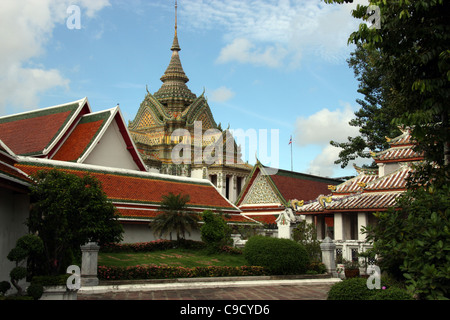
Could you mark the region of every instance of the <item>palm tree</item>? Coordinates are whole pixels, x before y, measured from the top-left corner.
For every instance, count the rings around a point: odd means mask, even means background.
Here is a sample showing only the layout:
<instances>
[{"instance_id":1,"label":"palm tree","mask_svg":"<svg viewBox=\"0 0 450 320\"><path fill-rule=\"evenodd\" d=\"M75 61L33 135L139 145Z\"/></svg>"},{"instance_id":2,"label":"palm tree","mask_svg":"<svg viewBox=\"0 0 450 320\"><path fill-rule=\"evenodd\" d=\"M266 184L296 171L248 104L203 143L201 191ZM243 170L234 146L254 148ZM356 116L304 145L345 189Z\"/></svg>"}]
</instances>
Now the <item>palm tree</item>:
<instances>
[{"instance_id":1,"label":"palm tree","mask_svg":"<svg viewBox=\"0 0 450 320\"><path fill-rule=\"evenodd\" d=\"M189 195L186 195L169 193L168 195L162 195L161 212L154 220L151 224L151 226L154 230L154 234L160 236L169 234L172 238L172 232L176 232L177 240L184 239L186 232L190 235L190 232L194 230L198 230L198 223L199 219L198 215L188 209L187 208L187 204L190 200Z\"/></svg>"}]
</instances>

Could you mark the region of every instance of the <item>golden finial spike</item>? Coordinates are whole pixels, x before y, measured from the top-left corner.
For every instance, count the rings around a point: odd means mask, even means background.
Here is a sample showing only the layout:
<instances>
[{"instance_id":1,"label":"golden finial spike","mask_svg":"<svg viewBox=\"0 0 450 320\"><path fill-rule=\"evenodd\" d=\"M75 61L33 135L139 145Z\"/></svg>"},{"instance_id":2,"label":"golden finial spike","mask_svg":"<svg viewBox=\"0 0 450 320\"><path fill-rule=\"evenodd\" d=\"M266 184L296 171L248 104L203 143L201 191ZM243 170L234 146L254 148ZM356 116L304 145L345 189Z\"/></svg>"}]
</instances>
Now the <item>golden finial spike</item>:
<instances>
[{"instance_id":1,"label":"golden finial spike","mask_svg":"<svg viewBox=\"0 0 450 320\"><path fill-rule=\"evenodd\" d=\"M175 32L177 32L177 10L178 6L177 4L177 0L175 0Z\"/></svg>"}]
</instances>

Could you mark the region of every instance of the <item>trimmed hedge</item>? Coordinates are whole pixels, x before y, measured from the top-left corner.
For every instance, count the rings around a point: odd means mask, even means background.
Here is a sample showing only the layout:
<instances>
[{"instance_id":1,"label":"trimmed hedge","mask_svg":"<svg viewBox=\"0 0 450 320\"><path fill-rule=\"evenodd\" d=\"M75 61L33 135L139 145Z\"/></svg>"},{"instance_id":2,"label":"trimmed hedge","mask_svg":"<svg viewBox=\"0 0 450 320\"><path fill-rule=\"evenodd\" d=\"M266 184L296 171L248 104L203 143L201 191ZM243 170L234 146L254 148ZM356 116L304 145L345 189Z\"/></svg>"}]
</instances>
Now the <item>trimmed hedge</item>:
<instances>
[{"instance_id":1,"label":"trimmed hedge","mask_svg":"<svg viewBox=\"0 0 450 320\"><path fill-rule=\"evenodd\" d=\"M367 278L349 278L351 279L346 279L333 285L328 293L328 300L413 300L413 297L404 289L397 287L391 287L387 288L383 285L383 289L375 289L371 290L367 288Z\"/></svg>"},{"instance_id":2,"label":"trimmed hedge","mask_svg":"<svg viewBox=\"0 0 450 320\"><path fill-rule=\"evenodd\" d=\"M134 280L157 279L187 278L198 277L214 277L237 276L255 276L268 275L267 271L262 267L250 266L233 267L221 266L212 266L188 268L180 267L164 266L151 265L147 266L118 267L104 266L98 266L98 278L101 280Z\"/></svg>"},{"instance_id":3,"label":"trimmed hedge","mask_svg":"<svg viewBox=\"0 0 450 320\"><path fill-rule=\"evenodd\" d=\"M251 265L256 266L262 266L267 269L272 274L284 275L293 274L302 274L306 272L309 265L309 260L308 255L304 247L300 244L291 240L260 236L254 236L249 239L246 244L244 250L244 256Z\"/></svg>"}]
</instances>

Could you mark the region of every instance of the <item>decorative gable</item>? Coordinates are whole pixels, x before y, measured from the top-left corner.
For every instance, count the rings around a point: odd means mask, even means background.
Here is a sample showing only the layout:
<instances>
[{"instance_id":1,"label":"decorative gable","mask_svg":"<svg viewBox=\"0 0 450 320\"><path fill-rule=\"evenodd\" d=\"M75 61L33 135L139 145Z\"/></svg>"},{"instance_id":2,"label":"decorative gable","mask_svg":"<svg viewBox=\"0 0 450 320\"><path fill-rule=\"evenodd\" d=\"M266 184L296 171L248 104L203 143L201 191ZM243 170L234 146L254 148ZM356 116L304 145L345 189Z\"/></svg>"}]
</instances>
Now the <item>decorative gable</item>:
<instances>
[{"instance_id":1,"label":"decorative gable","mask_svg":"<svg viewBox=\"0 0 450 320\"><path fill-rule=\"evenodd\" d=\"M260 172L253 183L244 199L240 205L261 204L277 204L282 203L273 188L268 181L265 175Z\"/></svg>"}]
</instances>

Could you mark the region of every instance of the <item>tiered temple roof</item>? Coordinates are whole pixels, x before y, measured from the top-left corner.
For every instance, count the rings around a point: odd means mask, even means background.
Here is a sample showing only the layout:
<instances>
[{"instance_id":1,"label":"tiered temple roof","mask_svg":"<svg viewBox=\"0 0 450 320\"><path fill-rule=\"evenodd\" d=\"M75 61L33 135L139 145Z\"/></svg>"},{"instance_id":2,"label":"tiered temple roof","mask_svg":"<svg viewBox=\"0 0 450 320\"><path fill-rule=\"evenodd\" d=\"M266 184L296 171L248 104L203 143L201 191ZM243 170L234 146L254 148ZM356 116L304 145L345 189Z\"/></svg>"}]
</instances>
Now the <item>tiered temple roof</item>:
<instances>
[{"instance_id":1,"label":"tiered temple roof","mask_svg":"<svg viewBox=\"0 0 450 320\"><path fill-rule=\"evenodd\" d=\"M319 196L316 200L305 202L301 206L297 206L296 210L298 214L306 214L344 212L350 212L354 211L359 212L365 211L386 210L395 205L398 198L405 192L407 179L413 170L412 165L413 162L422 160L422 158L412 150L414 145L407 129L401 135L393 139L388 139L391 147L384 151L372 154L374 159L377 164L388 165L395 165L394 170L382 176L372 169L366 169L356 168L359 174L355 177L339 185L334 188L330 188L331 193L325 193Z\"/></svg>"},{"instance_id":2,"label":"tiered temple roof","mask_svg":"<svg viewBox=\"0 0 450 320\"><path fill-rule=\"evenodd\" d=\"M194 146L194 123L201 123L201 133L203 134L210 129L215 129L222 131L215 121L204 92L197 97L187 86L188 78L182 66L179 53L181 49L178 38L177 15L175 12L175 33L171 48L172 54L169 64L161 78L162 86L153 94L148 91L133 121L130 122L128 128L143 158L147 165L160 171L170 173L167 166L172 166L171 152L174 146L179 141L172 141L172 135L175 130L180 129L187 130L183 136L183 142L191 145L192 154L197 146ZM201 148L205 148L216 140L204 138ZM194 166L200 164L192 158L190 165ZM236 150L235 154L239 159L241 155Z\"/></svg>"},{"instance_id":3,"label":"tiered temple roof","mask_svg":"<svg viewBox=\"0 0 450 320\"><path fill-rule=\"evenodd\" d=\"M142 171L146 171L145 166L126 128L124 120L119 108L117 107L104 111L92 113L87 97L76 101L51 107L8 116L0 117L0 139L17 155L83 163L98 145L108 129L115 124L118 128L128 153L134 161L136 168Z\"/></svg>"}]
</instances>

